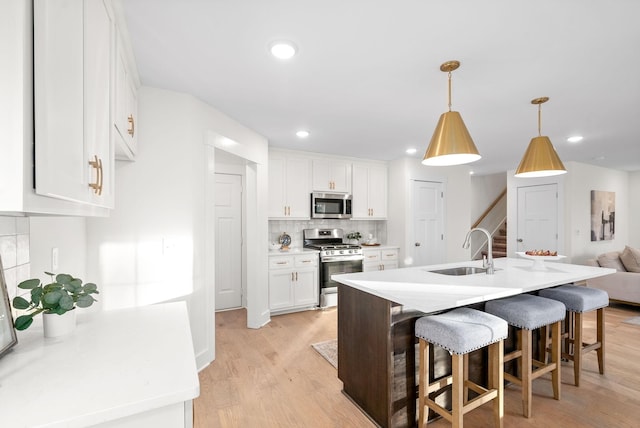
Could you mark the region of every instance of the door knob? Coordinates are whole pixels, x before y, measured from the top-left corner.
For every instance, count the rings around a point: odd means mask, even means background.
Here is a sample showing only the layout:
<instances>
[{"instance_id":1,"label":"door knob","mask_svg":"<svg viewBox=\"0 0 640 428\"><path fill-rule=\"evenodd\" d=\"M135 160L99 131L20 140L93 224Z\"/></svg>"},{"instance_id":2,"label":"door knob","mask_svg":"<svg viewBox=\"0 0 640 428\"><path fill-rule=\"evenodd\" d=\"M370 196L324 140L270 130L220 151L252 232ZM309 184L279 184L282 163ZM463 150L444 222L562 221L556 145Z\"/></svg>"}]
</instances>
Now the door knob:
<instances>
[{"instance_id":1,"label":"door knob","mask_svg":"<svg viewBox=\"0 0 640 428\"><path fill-rule=\"evenodd\" d=\"M518 238L517 241L517 242L521 242L519 243L523 242L523 239L522 238Z\"/></svg>"},{"instance_id":2,"label":"door knob","mask_svg":"<svg viewBox=\"0 0 640 428\"><path fill-rule=\"evenodd\" d=\"M415 245L417 247L421 246L421 243L419 242L415 242L414 246Z\"/></svg>"}]
</instances>

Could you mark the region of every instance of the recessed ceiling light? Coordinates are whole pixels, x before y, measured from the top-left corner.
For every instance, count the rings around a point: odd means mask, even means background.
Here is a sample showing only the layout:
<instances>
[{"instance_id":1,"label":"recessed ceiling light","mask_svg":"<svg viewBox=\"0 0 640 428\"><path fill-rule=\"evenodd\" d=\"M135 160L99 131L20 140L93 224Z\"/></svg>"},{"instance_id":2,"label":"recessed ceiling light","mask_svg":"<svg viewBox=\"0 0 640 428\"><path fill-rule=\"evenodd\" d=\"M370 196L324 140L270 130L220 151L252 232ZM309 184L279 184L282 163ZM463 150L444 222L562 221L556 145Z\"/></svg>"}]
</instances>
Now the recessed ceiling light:
<instances>
[{"instance_id":1,"label":"recessed ceiling light","mask_svg":"<svg viewBox=\"0 0 640 428\"><path fill-rule=\"evenodd\" d=\"M300 130L296 132L296 136L300 138L306 138L311 134L308 131L304 130Z\"/></svg>"},{"instance_id":2,"label":"recessed ceiling light","mask_svg":"<svg viewBox=\"0 0 640 428\"><path fill-rule=\"evenodd\" d=\"M408 148L407 150L406 148L406 153L410 155L416 154L417 150L416 148Z\"/></svg>"},{"instance_id":3,"label":"recessed ceiling light","mask_svg":"<svg viewBox=\"0 0 640 428\"><path fill-rule=\"evenodd\" d=\"M290 42L286 41L279 41L271 44L270 49L271 54L277 58L282 59L290 59L296 54L297 50L294 44Z\"/></svg>"},{"instance_id":4,"label":"recessed ceiling light","mask_svg":"<svg viewBox=\"0 0 640 428\"><path fill-rule=\"evenodd\" d=\"M567 137L567 141L571 143L575 143L579 142L584 139L583 138L582 136L576 135L577 136L572 136L568 138Z\"/></svg>"},{"instance_id":5,"label":"recessed ceiling light","mask_svg":"<svg viewBox=\"0 0 640 428\"><path fill-rule=\"evenodd\" d=\"M470 170L469 173L469 175L474 175L475 174L473 170Z\"/></svg>"}]
</instances>

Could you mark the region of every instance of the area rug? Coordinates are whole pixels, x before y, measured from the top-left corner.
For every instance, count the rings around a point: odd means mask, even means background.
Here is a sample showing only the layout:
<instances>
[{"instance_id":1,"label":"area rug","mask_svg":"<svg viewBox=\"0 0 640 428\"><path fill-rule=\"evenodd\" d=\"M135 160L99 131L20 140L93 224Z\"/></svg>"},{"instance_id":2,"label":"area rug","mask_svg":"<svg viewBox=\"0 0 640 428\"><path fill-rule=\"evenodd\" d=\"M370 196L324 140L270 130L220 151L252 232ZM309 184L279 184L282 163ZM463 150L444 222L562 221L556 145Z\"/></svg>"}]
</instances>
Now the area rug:
<instances>
[{"instance_id":1,"label":"area rug","mask_svg":"<svg viewBox=\"0 0 640 428\"><path fill-rule=\"evenodd\" d=\"M328 340L310 345L323 357L332 365L337 369L337 339Z\"/></svg>"},{"instance_id":2,"label":"area rug","mask_svg":"<svg viewBox=\"0 0 640 428\"><path fill-rule=\"evenodd\" d=\"M640 325L640 316L636 316L623 321L625 323L636 325Z\"/></svg>"}]
</instances>

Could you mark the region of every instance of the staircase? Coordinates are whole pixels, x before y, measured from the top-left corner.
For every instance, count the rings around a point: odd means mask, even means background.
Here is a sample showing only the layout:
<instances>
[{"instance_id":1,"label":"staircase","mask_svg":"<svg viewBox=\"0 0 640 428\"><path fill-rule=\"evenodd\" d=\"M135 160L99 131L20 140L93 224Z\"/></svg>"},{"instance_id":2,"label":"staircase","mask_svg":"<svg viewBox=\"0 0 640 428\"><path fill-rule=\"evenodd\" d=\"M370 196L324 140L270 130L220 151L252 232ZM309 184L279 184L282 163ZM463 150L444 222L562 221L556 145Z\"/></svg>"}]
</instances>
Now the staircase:
<instances>
[{"instance_id":1,"label":"staircase","mask_svg":"<svg viewBox=\"0 0 640 428\"><path fill-rule=\"evenodd\" d=\"M492 254L493 258L507 257L507 242L506 221L499 230L498 233L493 235L492 242ZM482 256L487 256L487 251L486 249L482 251Z\"/></svg>"},{"instance_id":2,"label":"staircase","mask_svg":"<svg viewBox=\"0 0 640 428\"><path fill-rule=\"evenodd\" d=\"M493 236L492 248L493 258L506 257L507 255L507 241L506 222L499 230L498 234Z\"/></svg>"}]
</instances>

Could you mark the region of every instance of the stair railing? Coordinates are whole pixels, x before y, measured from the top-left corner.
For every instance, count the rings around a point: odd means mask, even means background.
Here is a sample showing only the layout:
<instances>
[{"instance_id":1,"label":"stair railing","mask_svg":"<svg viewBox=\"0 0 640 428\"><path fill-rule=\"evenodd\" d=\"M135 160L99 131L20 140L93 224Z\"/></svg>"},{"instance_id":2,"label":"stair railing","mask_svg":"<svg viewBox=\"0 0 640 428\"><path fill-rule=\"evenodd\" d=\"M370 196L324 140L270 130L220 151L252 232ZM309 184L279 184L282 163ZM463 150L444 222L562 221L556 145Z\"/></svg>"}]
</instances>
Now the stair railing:
<instances>
[{"instance_id":1,"label":"stair railing","mask_svg":"<svg viewBox=\"0 0 640 428\"><path fill-rule=\"evenodd\" d=\"M487 208L471 227L471 228L480 227L487 229L492 237L495 235L506 220L507 202L507 188L505 188ZM481 239L475 239L471 246L471 259L479 259L483 250L487 249L487 241L485 237ZM479 233L476 237L481 235Z\"/></svg>"}]
</instances>

